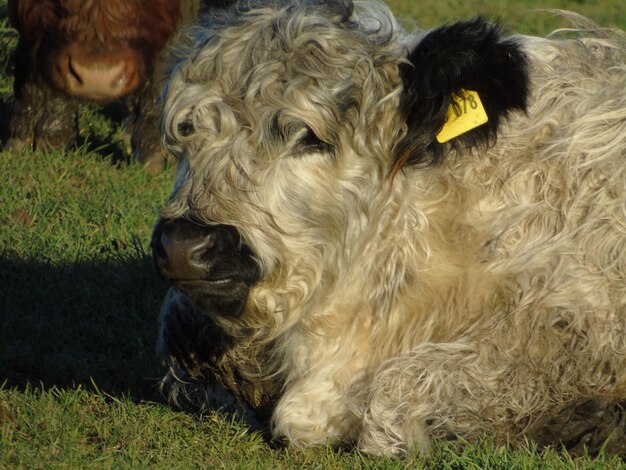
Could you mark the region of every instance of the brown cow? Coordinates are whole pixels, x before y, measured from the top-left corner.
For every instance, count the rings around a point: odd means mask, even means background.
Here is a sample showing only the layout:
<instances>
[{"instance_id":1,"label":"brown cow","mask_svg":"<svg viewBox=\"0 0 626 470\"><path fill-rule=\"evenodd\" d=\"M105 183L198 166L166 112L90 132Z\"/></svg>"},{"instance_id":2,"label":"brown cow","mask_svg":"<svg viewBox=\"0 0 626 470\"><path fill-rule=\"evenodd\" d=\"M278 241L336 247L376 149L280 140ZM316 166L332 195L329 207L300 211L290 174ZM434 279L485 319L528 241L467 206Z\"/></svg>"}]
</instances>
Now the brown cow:
<instances>
[{"instance_id":1,"label":"brown cow","mask_svg":"<svg viewBox=\"0 0 626 470\"><path fill-rule=\"evenodd\" d=\"M21 36L14 56L15 72L14 88L15 100L7 148L18 149L33 147L43 149L72 146L78 135L77 117L78 103L85 102L101 103L127 97L136 119L132 143L138 160L151 168L160 168L164 160L160 150L158 128L158 111L154 111L158 90L154 83L153 76L160 53L178 28L194 19L206 2L196 0L8 0L9 19ZM211 4L227 3L221 0L215 0Z\"/></svg>"}]
</instances>

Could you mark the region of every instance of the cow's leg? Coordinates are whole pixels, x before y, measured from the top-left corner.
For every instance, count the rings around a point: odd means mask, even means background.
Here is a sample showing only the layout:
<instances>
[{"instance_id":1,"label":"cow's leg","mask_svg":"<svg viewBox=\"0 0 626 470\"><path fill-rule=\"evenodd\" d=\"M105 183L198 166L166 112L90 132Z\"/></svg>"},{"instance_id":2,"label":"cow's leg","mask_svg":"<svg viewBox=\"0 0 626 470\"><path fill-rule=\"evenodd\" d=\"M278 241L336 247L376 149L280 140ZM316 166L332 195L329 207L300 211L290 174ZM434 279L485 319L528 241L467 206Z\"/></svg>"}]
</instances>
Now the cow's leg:
<instances>
[{"instance_id":1,"label":"cow's leg","mask_svg":"<svg viewBox=\"0 0 626 470\"><path fill-rule=\"evenodd\" d=\"M31 81L26 81L16 92L16 97L9 127L10 135L6 145L6 149L17 150L32 148L46 151L56 148L67 148L74 144L78 135L77 113L78 105L75 100L53 90L46 85Z\"/></svg>"},{"instance_id":2,"label":"cow's leg","mask_svg":"<svg viewBox=\"0 0 626 470\"><path fill-rule=\"evenodd\" d=\"M274 435L286 438L292 444L303 447L312 445L329 444L354 440L359 424L359 420L348 400L352 398L341 386L331 379L332 371L319 371L312 373L290 385L277 404L272 417L272 430Z\"/></svg>"},{"instance_id":3,"label":"cow's leg","mask_svg":"<svg viewBox=\"0 0 626 470\"><path fill-rule=\"evenodd\" d=\"M54 149L65 149L74 146L78 137L78 103L75 99L67 97L52 90L47 90L46 103L44 113L37 123L34 145L36 149L47 151Z\"/></svg>"},{"instance_id":4,"label":"cow's leg","mask_svg":"<svg viewBox=\"0 0 626 470\"><path fill-rule=\"evenodd\" d=\"M579 450L586 444L590 451L599 451L605 439L612 436L609 447L613 452L624 453L623 438L626 432L623 388L626 384L615 383L611 364L594 359L585 338L572 333L568 342L559 345L553 336L550 344L556 348L555 355L535 348L545 338L529 339L523 348L514 348L512 340L498 344L486 340L422 345L410 353L388 362L380 369L372 381L363 416L359 447L369 453L392 455L413 451L427 452L433 437L443 438L460 437L473 441L486 435L500 443L513 442L529 437L541 445L560 444Z\"/></svg>"},{"instance_id":5,"label":"cow's leg","mask_svg":"<svg viewBox=\"0 0 626 470\"><path fill-rule=\"evenodd\" d=\"M476 392L484 399L488 399L489 391L479 383L481 375L477 361L477 349L471 345L451 344L425 344L408 354L387 362L381 368L370 383L366 406L363 412L361 433L358 439L359 448L365 452L383 455L398 455L414 451L425 453L430 449L432 435L443 437L460 430L454 426L459 424L455 419L464 414L470 417L474 426L483 426L479 410L473 397Z\"/></svg>"},{"instance_id":6,"label":"cow's leg","mask_svg":"<svg viewBox=\"0 0 626 470\"><path fill-rule=\"evenodd\" d=\"M8 140L5 144L5 149L12 151L19 151L32 148L34 140L36 124L43 113L43 109L41 105L42 100L39 98L40 92L39 88L32 86L25 86L21 91L20 95L16 95L9 127L9 136Z\"/></svg>"},{"instance_id":7,"label":"cow's leg","mask_svg":"<svg viewBox=\"0 0 626 470\"><path fill-rule=\"evenodd\" d=\"M132 107L134 111L131 124L132 128L131 144L136 161L146 169L149 173L156 173L160 171L165 167L166 159L161 145L160 122L160 109L162 104L157 91L152 83L148 83L144 88L133 100Z\"/></svg>"}]
</instances>

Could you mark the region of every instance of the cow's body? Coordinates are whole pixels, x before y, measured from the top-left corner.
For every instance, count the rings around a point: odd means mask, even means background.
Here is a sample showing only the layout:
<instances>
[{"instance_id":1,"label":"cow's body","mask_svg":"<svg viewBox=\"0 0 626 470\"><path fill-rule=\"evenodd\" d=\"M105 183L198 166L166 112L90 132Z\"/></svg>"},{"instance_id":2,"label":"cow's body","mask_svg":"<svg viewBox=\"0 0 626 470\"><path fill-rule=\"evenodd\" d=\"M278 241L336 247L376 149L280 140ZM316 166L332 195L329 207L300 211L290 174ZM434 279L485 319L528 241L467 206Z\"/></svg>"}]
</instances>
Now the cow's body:
<instances>
[{"instance_id":1,"label":"cow's body","mask_svg":"<svg viewBox=\"0 0 626 470\"><path fill-rule=\"evenodd\" d=\"M575 450L586 444L596 451L612 433L607 450L625 455L626 375L626 65L623 33L597 29L586 39L503 38L497 28L478 20L450 25L412 37L403 33L383 6L357 3L354 9L312 2L295 5L262 7L208 24L182 51L168 84L164 123L168 148L181 157L176 187L155 231L154 253L161 272L174 283L162 310L162 347L173 369L170 378L208 386L218 382L253 406L271 408L273 432L297 445L355 441L365 451L389 454L428 449L432 437L476 438L486 434L501 442L531 437L543 444L562 442ZM489 122L444 144L436 141L454 94L468 97L464 90L478 91L489 118Z\"/></svg>"}]
</instances>

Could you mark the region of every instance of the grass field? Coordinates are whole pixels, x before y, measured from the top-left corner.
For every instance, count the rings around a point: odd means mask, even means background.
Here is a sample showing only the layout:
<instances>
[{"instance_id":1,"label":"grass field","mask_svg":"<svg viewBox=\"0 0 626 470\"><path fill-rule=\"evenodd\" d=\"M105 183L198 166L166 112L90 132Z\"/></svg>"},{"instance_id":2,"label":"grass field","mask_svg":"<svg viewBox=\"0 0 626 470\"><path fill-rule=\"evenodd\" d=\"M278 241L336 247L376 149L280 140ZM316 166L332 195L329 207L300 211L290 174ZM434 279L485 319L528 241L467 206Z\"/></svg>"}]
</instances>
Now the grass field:
<instances>
[{"instance_id":1,"label":"grass field","mask_svg":"<svg viewBox=\"0 0 626 470\"><path fill-rule=\"evenodd\" d=\"M198 416L170 409L156 390L161 371L154 354L157 312L166 289L152 270L148 250L151 227L172 186L173 168L156 176L146 174L129 160L120 119L115 119L115 108L93 110L82 110L80 147L68 153L0 152L0 165L3 183L0 187L0 468L391 468L420 467L450 469L479 468L626 468L623 462L601 456L595 460L585 457L573 460L558 450L508 449L488 444L439 443L428 461L417 457L400 462L362 455L352 449L320 448L302 451L279 446L227 416L214 412ZM560 25L559 20L533 9L547 7L573 9L602 23L626 27L626 3L622 0L512 0L389 0L390 5L408 25L413 20L426 27L481 13L500 19L511 30L540 34ZM0 0L0 140L5 141L12 102L10 51L15 46L17 34L6 25L6 0Z\"/></svg>"}]
</instances>

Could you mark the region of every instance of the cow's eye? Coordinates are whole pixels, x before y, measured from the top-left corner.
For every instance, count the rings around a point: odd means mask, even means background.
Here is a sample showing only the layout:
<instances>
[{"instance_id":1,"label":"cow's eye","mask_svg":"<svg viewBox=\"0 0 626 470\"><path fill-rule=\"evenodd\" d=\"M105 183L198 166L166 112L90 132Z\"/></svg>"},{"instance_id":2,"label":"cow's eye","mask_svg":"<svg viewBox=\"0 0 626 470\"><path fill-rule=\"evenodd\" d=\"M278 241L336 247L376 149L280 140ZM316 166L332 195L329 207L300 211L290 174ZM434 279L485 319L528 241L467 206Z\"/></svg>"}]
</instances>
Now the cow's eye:
<instances>
[{"instance_id":1,"label":"cow's eye","mask_svg":"<svg viewBox=\"0 0 626 470\"><path fill-rule=\"evenodd\" d=\"M194 129L193 123L189 120L186 120L179 123L178 122L177 129L178 133L183 137L187 137L191 135L193 133Z\"/></svg>"},{"instance_id":2,"label":"cow's eye","mask_svg":"<svg viewBox=\"0 0 626 470\"><path fill-rule=\"evenodd\" d=\"M314 133L312 129L307 126L300 132L295 148L297 155L316 152L319 153L332 153L335 147L331 144L322 140Z\"/></svg>"}]
</instances>

